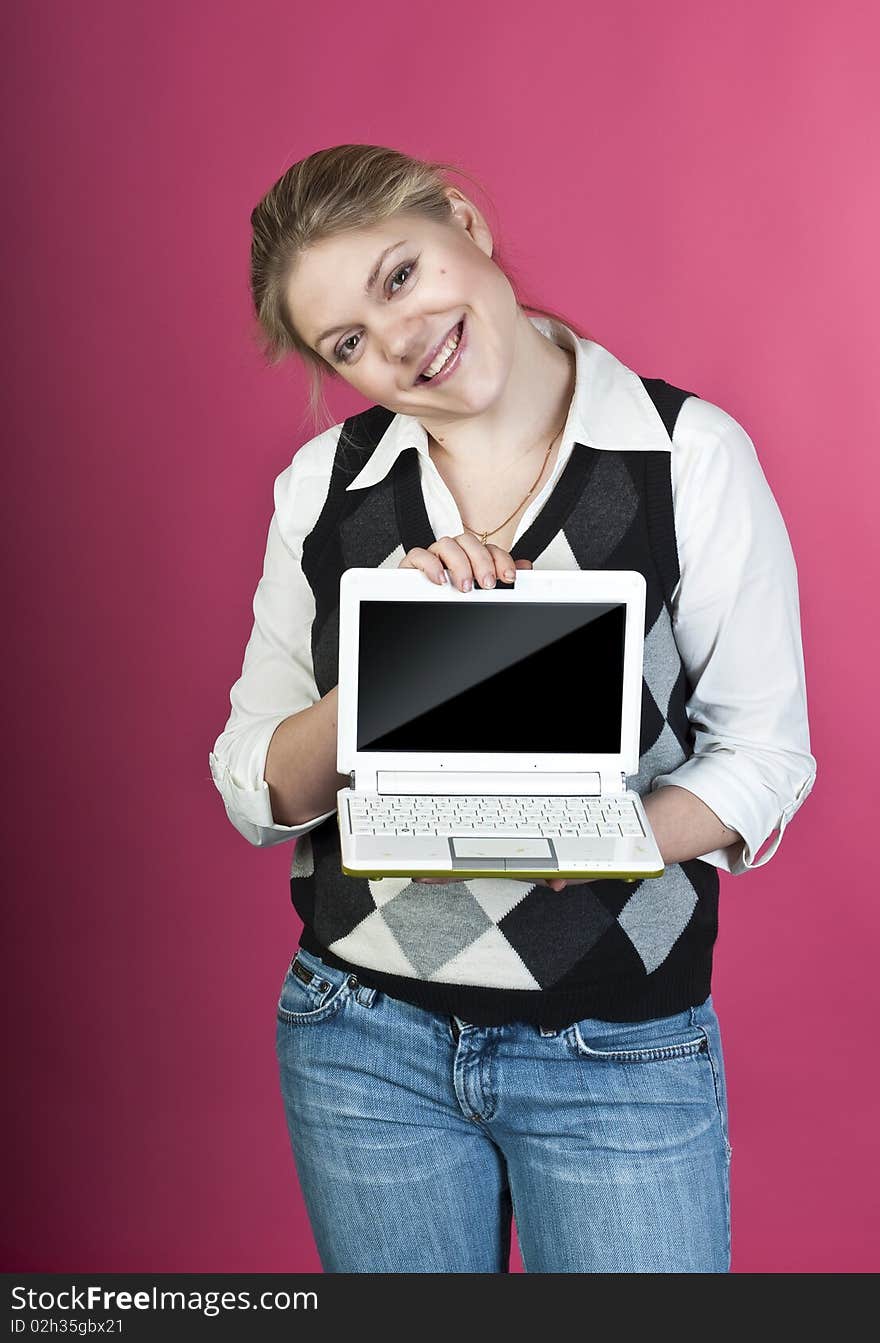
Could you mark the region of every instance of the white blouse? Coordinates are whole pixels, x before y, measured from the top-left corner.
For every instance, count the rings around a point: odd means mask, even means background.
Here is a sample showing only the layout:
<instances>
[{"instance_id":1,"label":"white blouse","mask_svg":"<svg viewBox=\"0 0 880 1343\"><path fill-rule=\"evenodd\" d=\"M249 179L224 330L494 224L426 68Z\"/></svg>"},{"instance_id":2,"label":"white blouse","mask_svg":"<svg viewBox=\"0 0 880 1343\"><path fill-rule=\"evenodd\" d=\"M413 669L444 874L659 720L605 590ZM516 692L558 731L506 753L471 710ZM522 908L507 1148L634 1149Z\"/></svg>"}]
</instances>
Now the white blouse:
<instances>
[{"instance_id":1,"label":"white blouse","mask_svg":"<svg viewBox=\"0 0 880 1343\"><path fill-rule=\"evenodd\" d=\"M540 331L577 355L575 389L553 472L520 519L513 544L527 529L548 498L577 441L598 449L669 451L680 577L672 596L673 632L693 690L685 708L695 736L694 755L671 773L655 777L650 790L673 784L691 791L744 838L744 845L700 855L703 860L735 875L763 864L777 851L785 827L811 791L817 772L810 746L796 566L786 527L748 434L734 418L712 402L689 396L677 417L672 443L638 376L601 345L553 319L529 315ZM296 827L274 823L264 771L270 739L281 721L320 699L310 653L315 600L301 567L302 547L326 500L341 422L306 442L276 479L263 570L253 601L254 620L240 676L230 690L231 713L209 756L211 774L232 825L253 845L263 847L294 839L336 813L328 812ZM417 446L426 511L436 537L461 535L464 528L456 503L429 454L427 433L416 418L397 414L364 467L347 488L365 488L384 478L402 449ZM401 547L385 563L397 567L404 555ZM773 841L758 858L757 853L775 830Z\"/></svg>"}]
</instances>

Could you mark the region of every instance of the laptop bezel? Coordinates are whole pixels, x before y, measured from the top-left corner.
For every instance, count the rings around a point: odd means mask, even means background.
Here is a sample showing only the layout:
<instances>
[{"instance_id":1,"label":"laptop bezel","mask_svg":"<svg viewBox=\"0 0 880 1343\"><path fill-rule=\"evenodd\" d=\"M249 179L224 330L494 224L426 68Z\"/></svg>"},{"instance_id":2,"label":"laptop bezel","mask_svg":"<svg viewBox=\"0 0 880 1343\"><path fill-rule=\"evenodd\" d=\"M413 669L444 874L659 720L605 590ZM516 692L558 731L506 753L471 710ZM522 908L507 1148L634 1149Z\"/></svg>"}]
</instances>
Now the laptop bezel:
<instances>
[{"instance_id":1,"label":"laptop bezel","mask_svg":"<svg viewBox=\"0 0 880 1343\"><path fill-rule=\"evenodd\" d=\"M637 774L639 763L646 587L644 576L635 570L519 570L514 585L461 592L450 583L437 585L418 569L354 568L345 569L340 580L337 769L342 773L373 778L389 771L445 774L523 772ZM626 607L623 681L621 750L617 753L464 753L357 751L356 743L359 643L359 604L368 600L395 601L508 603L559 602L622 602Z\"/></svg>"}]
</instances>

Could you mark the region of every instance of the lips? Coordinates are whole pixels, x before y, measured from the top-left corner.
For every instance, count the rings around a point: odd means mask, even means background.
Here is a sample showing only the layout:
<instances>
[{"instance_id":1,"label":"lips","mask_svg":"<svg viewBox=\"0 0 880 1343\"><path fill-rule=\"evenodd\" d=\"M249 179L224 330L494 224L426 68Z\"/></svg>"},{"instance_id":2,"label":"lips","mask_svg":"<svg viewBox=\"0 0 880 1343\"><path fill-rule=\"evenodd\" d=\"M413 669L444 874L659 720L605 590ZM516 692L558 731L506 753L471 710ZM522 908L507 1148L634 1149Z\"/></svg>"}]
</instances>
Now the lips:
<instances>
[{"instance_id":1,"label":"lips","mask_svg":"<svg viewBox=\"0 0 880 1343\"><path fill-rule=\"evenodd\" d=\"M426 356L422 364L416 377L415 382L419 381L426 370L434 361L440 351L446 343L449 338L462 326L464 319L462 318L451 328L447 332L444 336L433 348Z\"/></svg>"}]
</instances>

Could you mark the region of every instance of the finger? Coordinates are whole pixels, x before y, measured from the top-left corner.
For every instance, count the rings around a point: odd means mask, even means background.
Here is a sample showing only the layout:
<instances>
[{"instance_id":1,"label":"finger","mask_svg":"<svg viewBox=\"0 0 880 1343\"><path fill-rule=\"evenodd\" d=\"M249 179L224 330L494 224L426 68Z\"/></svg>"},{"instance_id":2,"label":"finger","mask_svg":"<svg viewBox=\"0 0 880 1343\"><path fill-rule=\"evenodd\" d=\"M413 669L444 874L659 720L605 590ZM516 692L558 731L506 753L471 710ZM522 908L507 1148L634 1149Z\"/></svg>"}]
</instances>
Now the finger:
<instances>
[{"instance_id":1,"label":"finger","mask_svg":"<svg viewBox=\"0 0 880 1343\"><path fill-rule=\"evenodd\" d=\"M547 881L517 878L510 878L514 880L524 881L528 884L545 886L556 891L560 891L568 886L573 886L581 884L590 884L591 882L599 880L599 878L587 879L551 879Z\"/></svg>"},{"instance_id":2,"label":"finger","mask_svg":"<svg viewBox=\"0 0 880 1343\"><path fill-rule=\"evenodd\" d=\"M515 561L510 553L492 543L488 543L487 548L492 557L496 574L501 581L512 583L515 579L515 573L517 569L532 568L532 561L525 559Z\"/></svg>"},{"instance_id":3,"label":"finger","mask_svg":"<svg viewBox=\"0 0 880 1343\"><path fill-rule=\"evenodd\" d=\"M446 576L442 559L428 550L421 548L412 548L399 564L398 568L414 568L420 570L433 582L440 584L446 583Z\"/></svg>"},{"instance_id":4,"label":"finger","mask_svg":"<svg viewBox=\"0 0 880 1343\"><path fill-rule=\"evenodd\" d=\"M458 544L467 555L473 575L477 583L483 588L494 588L496 581L496 571L495 558L490 548L479 541L476 537L469 534L464 533L456 539Z\"/></svg>"},{"instance_id":5,"label":"finger","mask_svg":"<svg viewBox=\"0 0 880 1343\"><path fill-rule=\"evenodd\" d=\"M428 549L432 553L439 556L443 564L448 571L453 585L461 591L468 590L464 584L472 585L474 576L469 555L459 542L461 538L455 538L444 536L435 541Z\"/></svg>"}]
</instances>

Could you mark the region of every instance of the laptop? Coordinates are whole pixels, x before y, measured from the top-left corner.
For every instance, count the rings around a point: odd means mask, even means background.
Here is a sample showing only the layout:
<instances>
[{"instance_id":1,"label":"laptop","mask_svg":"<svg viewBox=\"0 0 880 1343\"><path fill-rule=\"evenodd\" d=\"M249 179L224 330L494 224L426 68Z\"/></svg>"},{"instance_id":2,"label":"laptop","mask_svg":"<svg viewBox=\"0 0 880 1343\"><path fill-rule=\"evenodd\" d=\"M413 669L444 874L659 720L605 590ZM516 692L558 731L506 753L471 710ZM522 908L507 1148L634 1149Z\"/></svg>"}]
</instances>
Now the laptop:
<instances>
[{"instance_id":1,"label":"laptop","mask_svg":"<svg viewBox=\"0 0 880 1343\"><path fill-rule=\"evenodd\" d=\"M436 584L418 569L351 568L340 580L337 767L351 782L336 793L343 873L358 877L500 878L621 878L631 881L663 875L664 864L638 793L626 789L627 776L638 772L646 586L638 571L518 571L515 582L461 592L450 583Z\"/></svg>"}]
</instances>

